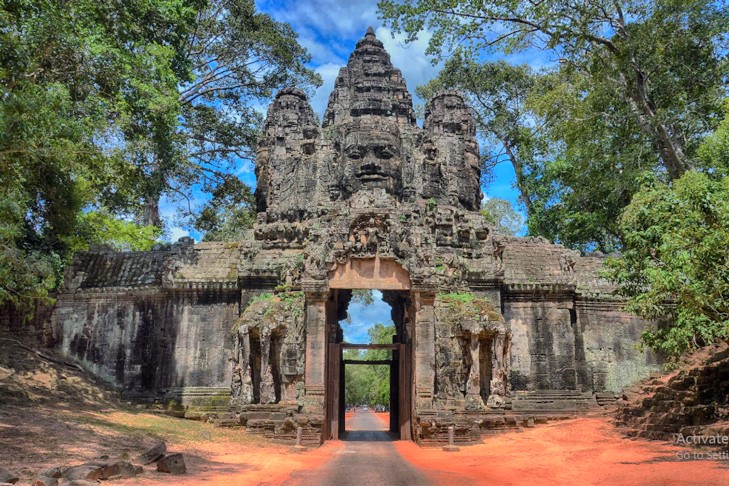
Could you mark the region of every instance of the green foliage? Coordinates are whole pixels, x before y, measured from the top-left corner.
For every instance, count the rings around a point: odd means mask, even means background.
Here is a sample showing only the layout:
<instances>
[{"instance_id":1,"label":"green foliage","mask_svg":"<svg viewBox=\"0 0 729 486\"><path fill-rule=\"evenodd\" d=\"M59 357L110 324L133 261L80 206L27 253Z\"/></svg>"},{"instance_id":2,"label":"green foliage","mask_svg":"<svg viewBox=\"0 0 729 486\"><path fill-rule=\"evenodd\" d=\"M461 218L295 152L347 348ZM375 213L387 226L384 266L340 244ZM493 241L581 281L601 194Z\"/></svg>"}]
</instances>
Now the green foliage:
<instances>
[{"instance_id":1,"label":"green foliage","mask_svg":"<svg viewBox=\"0 0 729 486\"><path fill-rule=\"evenodd\" d=\"M242 241L246 231L252 228L255 221L255 203L251 189L236 177L227 177L212 193L213 197L202 209L196 219L194 224L197 229L204 233L203 241Z\"/></svg>"},{"instance_id":2,"label":"green foliage","mask_svg":"<svg viewBox=\"0 0 729 486\"><path fill-rule=\"evenodd\" d=\"M374 304L374 298L372 290L362 289L354 289L352 292L352 296L351 303L356 303L364 307Z\"/></svg>"},{"instance_id":3,"label":"green foliage","mask_svg":"<svg viewBox=\"0 0 729 486\"><path fill-rule=\"evenodd\" d=\"M277 291L274 293L262 293L251 298L247 306L238 320L234 324L231 331L234 335L237 334L241 322L250 322L252 319L256 325L261 325L267 320L272 318L276 319L287 318L301 319L304 313L305 297L302 291Z\"/></svg>"},{"instance_id":4,"label":"green foliage","mask_svg":"<svg viewBox=\"0 0 729 486\"><path fill-rule=\"evenodd\" d=\"M157 240L161 235L161 230L153 226L141 227L132 222L122 220L102 211L90 211L79 215L77 233L69 247L73 250L86 250L91 245L107 245L118 251L144 251L152 249Z\"/></svg>"},{"instance_id":5,"label":"green foliage","mask_svg":"<svg viewBox=\"0 0 729 486\"><path fill-rule=\"evenodd\" d=\"M499 233L506 235L514 236L521 232L525 222L523 216L516 211L508 200L497 198L490 198L481 205L481 213L488 222L495 227Z\"/></svg>"},{"instance_id":6,"label":"green foliage","mask_svg":"<svg viewBox=\"0 0 729 486\"><path fill-rule=\"evenodd\" d=\"M729 337L729 255L726 250L729 239L729 177L715 177L690 170L671 186L649 177L626 210L620 222L626 237L626 248L621 258L612 259L607 263L608 276L618 283L620 293L629 298L627 309L649 319L667 319L668 323L645 333L643 339L646 344L671 356L676 356L689 349Z\"/></svg>"},{"instance_id":7,"label":"green foliage","mask_svg":"<svg viewBox=\"0 0 729 486\"><path fill-rule=\"evenodd\" d=\"M153 2L133 1L108 5L90 1L68 2L7 2L0 6L0 60L0 185L4 190L0 202L0 261L0 300L31 310L34 301L58 287L63 266L75 251L87 248L90 243L104 243L125 247L146 247L154 231L136 228L121 221L113 223L109 212L87 210L100 208L101 200L125 186L125 174L116 170L119 160L118 140L126 123L134 116L143 116L130 104L162 99L169 90L175 91L175 81L169 82L175 67L169 66L170 54L190 26L195 11L181 2L171 0ZM161 120L175 118L162 102L150 102L145 117L153 110Z\"/></svg>"},{"instance_id":8,"label":"green foliage","mask_svg":"<svg viewBox=\"0 0 729 486\"><path fill-rule=\"evenodd\" d=\"M621 212L638 188L637 177L645 171L662 172L650 140L644 135L627 106L622 103L620 94L610 82L595 79L565 65L561 70L541 76L530 96L529 105L542 122L542 135L554 149L552 158L541 166L539 187L533 198L534 204L528 225L530 231L560 242L569 247L587 250L595 248L607 253L621 248L624 242L617 222Z\"/></svg>"},{"instance_id":9,"label":"green foliage","mask_svg":"<svg viewBox=\"0 0 729 486\"><path fill-rule=\"evenodd\" d=\"M306 66L311 59L308 53L297 41L297 35L288 24L275 21L271 16L257 11L254 0L209 0L195 18L195 30L182 54L190 67L191 76L180 83L178 101L182 115L178 133L188 163L163 174L169 189L163 186L158 190L183 201L180 193L195 183L213 195L213 201L202 208L201 214L189 212L196 229L212 233L205 239L239 240L245 229L251 228L254 217L251 191L234 176L242 160L253 160L263 120L255 105L265 103L278 88L294 85L309 90L321 84L320 76Z\"/></svg>"},{"instance_id":10,"label":"green foliage","mask_svg":"<svg viewBox=\"0 0 729 486\"><path fill-rule=\"evenodd\" d=\"M371 406L378 404L389 406L390 402L390 371L387 365L346 365L345 370L345 403L354 405L367 404ZM394 325L386 325L377 322L368 331L371 344L390 344L396 332ZM391 358L391 350L344 350L343 359L368 360L385 360Z\"/></svg>"},{"instance_id":11,"label":"green foliage","mask_svg":"<svg viewBox=\"0 0 729 486\"><path fill-rule=\"evenodd\" d=\"M433 33L428 50L437 60L451 56L438 78L418 91L425 96L440 88L456 88L464 91L474 106L481 131L501 152L483 160L487 168L502 156L514 164L520 196L527 209L529 234L541 235L572 248L609 252L622 247L625 242L617 218L639 188L637 177L647 171L671 181L693 167L716 171L716 160L722 157L721 142L697 152L704 137L715 129L726 90L727 67L725 45L729 21L726 3L706 0L559 2L468 1L438 2L431 0L380 0L380 12L385 21L414 40L424 27ZM528 48L542 49L561 64L537 75L524 67L482 61L486 52L518 53Z\"/></svg>"},{"instance_id":12,"label":"green foliage","mask_svg":"<svg viewBox=\"0 0 729 486\"><path fill-rule=\"evenodd\" d=\"M547 151L538 135L534 122L534 115L525 104L537 77L527 65L512 66L504 61L490 62L480 62L469 59L465 52L458 50L447 60L437 77L426 84L416 88L417 94L424 99L429 99L441 90L457 90L466 96L475 116L480 136L487 142L481 155L482 177L487 184L491 179L494 167L502 161L507 161L512 164L516 175L516 185L528 213L532 211L532 198L534 180L540 161ZM493 151L494 146L502 147L498 152Z\"/></svg>"},{"instance_id":13,"label":"green foliage","mask_svg":"<svg viewBox=\"0 0 729 486\"><path fill-rule=\"evenodd\" d=\"M364 289L352 289L352 297L350 303L359 305L363 307L367 307L374 304L374 298L372 290ZM352 315L348 312L343 322L346 324L352 324Z\"/></svg>"},{"instance_id":14,"label":"green foliage","mask_svg":"<svg viewBox=\"0 0 729 486\"><path fill-rule=\"evenodd\" d=\"M701 162L702 167L716 175L724 176L729 175L729 98L724 100L723 107L724 118L719 124L716 130L703 141L698 150L698 156Z\"/></svg>"},{"instance_id":15,"label":"green foliage","mask_svg":"<svg viewBox=\"0 0 729 486\"><path fill-rule=\"evenodd\" d=\"M213 194L213 199L196 218L199 227L214 237L229 240L239 238L252 223L250 190L232 175L241 158L251 159L263 117L252 107L270 96L275 89L288 84L318 85L318 76L305 66L309 59L290 27L256 11L253 0L132 0L121 2L19 0L0 4L0 187L0 300L32 310L34 300L45 296L60 285L62 270L75 251L86 249L91 244L108 244L126 250L149 248L161 227L158 204L161 196L184 202L194 186Z\"/></svg>"}]
</instances>

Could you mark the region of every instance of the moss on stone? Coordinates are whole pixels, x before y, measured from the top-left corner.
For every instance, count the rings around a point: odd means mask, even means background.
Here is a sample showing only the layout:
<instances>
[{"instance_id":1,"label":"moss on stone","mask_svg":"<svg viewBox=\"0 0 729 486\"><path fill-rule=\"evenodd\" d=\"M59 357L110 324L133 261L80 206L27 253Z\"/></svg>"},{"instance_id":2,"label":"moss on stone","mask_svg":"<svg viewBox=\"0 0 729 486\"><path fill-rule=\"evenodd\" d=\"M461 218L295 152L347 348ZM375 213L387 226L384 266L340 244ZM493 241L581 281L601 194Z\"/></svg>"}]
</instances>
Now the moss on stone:
<instances>
[{"instance_id":1,"label":"moss on stone","mask_svg":"<svg viewBox=\"0 0 729 486\"><path fill-rule=\"evenodd\" d=\"M435 300L445 305L452 313L453 319L469 318L473 319L478 317L485 316L489 321L504 322L503 317L490 300L486 298L477 296L471 292L453 292L449 293L438 293Z\"/></svg>"},{"instance_id":2,"label":"moss on stone","mask_svg":"<svg viewBox=\"0 0 729 486\"><path fill-rule=\"evenodd\" d=\"M251 299L250 303L234 326L234 332L236 332L240 324L249 321L254 322L257 326L267 321L275 321L287 318L299 319L303 317L304 307L304 293L300 291L294 291L286 290L273 293L263 293Z\"/></svg>"}]
</instances>

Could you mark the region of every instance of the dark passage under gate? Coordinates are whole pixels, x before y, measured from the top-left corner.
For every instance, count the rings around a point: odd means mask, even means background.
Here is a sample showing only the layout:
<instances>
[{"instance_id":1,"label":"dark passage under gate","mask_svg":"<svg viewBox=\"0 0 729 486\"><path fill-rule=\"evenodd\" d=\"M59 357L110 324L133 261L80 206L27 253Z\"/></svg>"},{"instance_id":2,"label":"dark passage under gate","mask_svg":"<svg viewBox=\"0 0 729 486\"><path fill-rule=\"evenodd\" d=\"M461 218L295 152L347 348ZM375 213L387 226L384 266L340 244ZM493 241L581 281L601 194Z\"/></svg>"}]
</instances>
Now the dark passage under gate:
<instances>
[{"instance_id":1,"label":"dark passage under gate","mask_svg":"<svg viewBox=\"0 0 729 486\"><path fill-rule=\"evenodd\" d=\"M402 440L412 440L411 431L411 405L410 396L411 392L410 345L398 343L390 344L366 344L332 343L329 350L330 390L329 410L331 439L344 439L345 431L345 369L345 365L378 365L390 367L390 418L389 431L398 438ZM364 360L342 359L344 349L369 350L367 349L392 350L391 359L383 360Z\"/></svg>"}]
</instances>

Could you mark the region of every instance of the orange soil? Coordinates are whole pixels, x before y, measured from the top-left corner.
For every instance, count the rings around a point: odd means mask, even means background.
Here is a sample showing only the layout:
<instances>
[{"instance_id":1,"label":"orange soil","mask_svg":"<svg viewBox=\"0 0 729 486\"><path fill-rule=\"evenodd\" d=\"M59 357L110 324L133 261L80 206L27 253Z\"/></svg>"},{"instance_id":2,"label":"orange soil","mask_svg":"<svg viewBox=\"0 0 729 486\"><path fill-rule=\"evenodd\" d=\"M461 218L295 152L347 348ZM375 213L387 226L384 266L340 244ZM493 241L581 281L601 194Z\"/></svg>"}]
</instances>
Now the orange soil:
<instances>
[{"instance_id":1,"label":"orange soil","mask_svg":"<svg viewBox=\"0 0 729 486\"><path fill-rule=\"evenodd\" d=\"M390 413L388 412L382 412L380 413L376 413L376 415L389 429L390 421Z\"/></svg>"},{"instance_id":2,"label":"orange soil","mask_svg":"<svg viewBox=\"0 0 729 486\"><path fill-rule=\"evenodd\" d=\"M114 484L139 485L144 486L168 484L172 481L174 485L195 486L202 484L219 486L240 485L277 485L289 480L292 472L315 469L332 457L336 450L342 447L342 443L330 441L322 447L315 449L308 449L302 452L293 452L291 447L273 445L247 446L210 442L205 442L186 445L174 444L174 451L184 452L188 474L174 477L156 472L148 466L144 474L124 481L114 481Z\"/></svg>"},{"instance_id":3,"label":"orange soil","mask_svg":"<svg viewBox=\"0 0 729 486\"><path fill-rule=\"evenodd\" d=\"M109 398L99 387L74 370L41 363L35 355L11 347L3 340L0 352L0 465L19 474L23 485L47 467L76 465L102 458L134 457L161 440L166 440L169 452L183 452L189 474L173 477L156 473L153 466L146 466L142 476L112 483L124 485L156 485L160 484L199 485L279 484L290 478L292 472L315 469L341 452L346 443L331 441L317 449L294 453L290 447L272 444L242 430L221 429L209 424L175 419L128 408ZM729 484L729 460L718 461L698 458L700 454L716 454L696 449L683 449L662 442L625 439L607 418L579 418L488 438L483 445L462 448L458 453L447 453L438 448L421 448L410 442L401 441L394 443L404 458L439 484L585 484L654 485L695 484L708 485ZM389 414L377 413L384 425L389 423ZM678 454L685 454L690 459L679 459Z\"/></svg>"},{"instance_id":4,"label":"orange soil","mask_svg":"<svg viewBox=\"0 0 729 486\"><path fill-rule=\"evenodd\" d=\"M0 450L4 451L0 460L0 465L19 474L24 485L42 471L55 466L65 467L99 460L103 454L111 460L133 458L161 440L166 441L168 453L182 452L188 471L187 475L171 477L167 474L157 473L154 464L146 466L142 475L126 480L115 480L112 484L129 485L147 485L170 484L192 486L202 484L210 485L279 484L289 479L292 472L316 468L334 455L336 450L342 447L342 442L330 442L318 448L295 451L289 446L273 444L258 436L253 436L241 430L218 428L211 424L181 420L149 413L115 408L91 409L83 406L71 407L56 404L27 407L0 407Z\"/></svg>"},{"instance_id":5,"label":"orange soil","mask_svg":"<svg viewBox=\"0 0 729 486\"><path fill-rule=\"evenodd\" d=\"M290 478L293 472L315 469L340 453L346 442L331 441L316 449L294 453L289 446L276 445L240 430L221 429L208 424L186 421L137 411L99 410L60 407L56 405L26 408L0 407L0 446L4 451L1 465L19 473L26 482L40 471L52 466L67 466L95 460L105 453L112 459L124 454L133 457L163 438L170 452L183 452L189 474L172 478L168 475L156 473L153 466L146 466L143 475L128 480L114 481L114 484L147 486L173 483L185 486L199 485L280 484ZM691 457L708 452L695 449L684 449L656 441L626 439L604 418L579 418L487 438L484 444L463 448L457 453L447 453L438 448L422 448L410 442L402 441L394 443L403 458L430 477L437 484L577 484L662 485L685 484L717 485L729 483L729 461L678 460L677 453L686 453ZM389 423L388 413L378 413L377 417L385 424Z\"/></svg>"},{"instance_id":6,"label":"orange soil","mask_svg":"<svg viewBox=\"0 0 729 486\"><path fill-rule=\"evenodd\" d=\"M512 432L485 439L484 444L461 448L459 452L446 452L439 448L421 448L410 442L400 441L395 444L402 456L416 467L431 475L438 484L504 484L515 485L560 484L601 485L608 484L631 485L677 485L682 484L715 485L729 485L729 460L717 461L698 458L715 452L679 448L663 442L625 439L605 418L582 418L540 426L520 432ZM691 459L679 459L678 454L686 454Z\"/></svg>"}]
</instances>

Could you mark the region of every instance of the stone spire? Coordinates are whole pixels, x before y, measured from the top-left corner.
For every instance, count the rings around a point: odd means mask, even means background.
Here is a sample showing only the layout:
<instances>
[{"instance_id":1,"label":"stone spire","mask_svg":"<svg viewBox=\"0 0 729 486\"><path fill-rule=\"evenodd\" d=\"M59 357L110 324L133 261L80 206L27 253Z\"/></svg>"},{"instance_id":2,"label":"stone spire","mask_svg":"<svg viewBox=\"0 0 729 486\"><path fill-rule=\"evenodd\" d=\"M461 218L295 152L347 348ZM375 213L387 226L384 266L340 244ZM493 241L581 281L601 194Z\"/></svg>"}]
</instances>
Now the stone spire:
<instances>
[{"instance_id":1,"label":"stone spire","mask_svg":"<svg viewBox=\"0 0 729 486\"><path fill-rule=\"evenodd\" d=\"M452 91L444 91L437 94L426 103L423 130L424 175L423 198L433 198L439 202L461 206L472 211L478 211L483 195L480 188L481 174L478 145L476 139L476 124L462 95Z\"/></svg>"},{"instance_id":2,"label":"stone spire","mask_svg":"<svg viewBox=\"0 0 729 486\"><path fill-rule=\"evenodd\" d=\"M384 48L383 43L377 39L373 28L369 27L364 37L358 41L355 51L351 54L347 66L341 69L335 83L324 117L323 126L336 125L377 117L387 119L398 125L415 125L415 118L412 103L412 99L400 70L393 66L389 55Z\"/></svg>"},{"instance_id":3,"label":"stone spire","mask_svg":"<svg viewBox=\"0 0 729 486\"><path fill-rule=\"evenodd\" d=\"M315 154L320 131L317 118L303 91L295 88L283 88L276 96L275 100L269 107L263 133L257 150L256 169L257 184L256 195L257 209L260 213L274 206L280 211L307 207L314 196L311 187L304 187L307 181L315 180Z\"/></svg>"}]
</instances>

